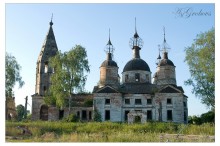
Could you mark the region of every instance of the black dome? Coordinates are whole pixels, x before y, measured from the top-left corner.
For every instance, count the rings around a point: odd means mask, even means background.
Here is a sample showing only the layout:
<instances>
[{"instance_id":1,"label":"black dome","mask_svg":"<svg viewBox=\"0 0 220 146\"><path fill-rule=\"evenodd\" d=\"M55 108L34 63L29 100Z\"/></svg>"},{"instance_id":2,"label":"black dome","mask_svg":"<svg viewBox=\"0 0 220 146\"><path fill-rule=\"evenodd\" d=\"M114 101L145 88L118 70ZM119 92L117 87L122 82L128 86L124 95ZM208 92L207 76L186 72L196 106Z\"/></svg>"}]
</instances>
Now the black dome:
<instances>
[{"instance_id":1,"label":"black dome","mask_svg":"<svg viewBox=\"0 0 220 146\"><path fill-rule=\"evenodd\" d=\"M105 67L110 66L118 67L116 62L112 60L105 60L101 65L101 67Z\"/></svg>"},{"instance_id":2,"label":"black dome","mask_svg":"<svg viewBox=\"0 0 220 146\"><path fill-rule=\"evenodd\" d=\"M138 70L150 71L150 69L147 63L143 60L139 58L135 58L131 60L125 65L125 66L123 70L123 72L129 71Z\"/></svg>"},{"instance_id":3,"label":"black dome","mask_svg":"<svg viewBox=\"0 0 220 146\"><path fill-rule=\"evenodd\" d=\"M174 66L173 62L171 60L167 59L162 59L159 64L159 66L166 66L167 65Z\"/></svg>"}]
</instances>

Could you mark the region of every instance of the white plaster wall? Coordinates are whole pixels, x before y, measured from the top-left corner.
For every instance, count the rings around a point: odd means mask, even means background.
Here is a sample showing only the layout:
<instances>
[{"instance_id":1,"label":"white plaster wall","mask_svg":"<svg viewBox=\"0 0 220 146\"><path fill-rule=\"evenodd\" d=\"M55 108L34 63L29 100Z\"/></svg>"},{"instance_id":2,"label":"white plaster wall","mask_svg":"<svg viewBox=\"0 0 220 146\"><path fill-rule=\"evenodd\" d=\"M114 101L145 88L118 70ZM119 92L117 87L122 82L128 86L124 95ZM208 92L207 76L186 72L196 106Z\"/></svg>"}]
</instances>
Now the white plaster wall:
<instances>
[{"instance_id":1,"label":"white plaster wall","mask_svg":"<svg viewBox=\"0 0 220 146\"><path fill-rule=\"evenodd\" d=\"M133 71L127 71L122 73L122 83L127 83L125 82L129 83L133 83L136 82L135 79L135 74L138 73L140 74L140 82L142 83L146 82L150 82L151 84L151 72L147 71L137 70ZM128 79L126 81L125 77L126 79L126 75L128 75Z\"/></svg>"},{"instance_id":2,"label":"white plaster wall","mask_svg":"<svg viewBox=\"0 0 220 146\"><path fill-rule=\"evenodd\" d=\"M168 122L167 121L167 110L172 110L172 118L173 118L172 122L183 123L184 123L184 110L183 103L184 97L182 93L156 93L155 96L155 101L160 100L162 104L162 121ZM172 104L167 104L167 98L171 98L172 102ZM159 102L155 102L156 107L158 110L159 106ZM159 113L157 109L156 112L156 119L158 119Z\"/></svg>"},{"instance_id":3,"label":"white plaster wall","mask_svg":"<svg viewBox=\"0 0 220 146\"><path fill-rule=\"evenodd\" d=\"M122 103L122 97L120 93L94 93L94 108L98 108L96 109L100 112L102 120L103 121L105 121L105 110L110 110L110 120L114 122L121 121L121 111L122 107L121 109ZM105 104L105 99L110 99L110 104L108 105Z\"/></svg>"},{"instance_id":4,"label":"white plaster wall","mask_svg":"<svg viewBox=\"0 0 220 146\"><path fill-rule=\"evenodd\" d=\"M175 66L160 66L158 67L157 68L157 77L155 78L153 78L153 83L156 84L160 85L167 84L176 84L176 77L175 70Z\"/></svg>"},{"instance_id":5,"label":"white plaster wall","mask_svg":"<svg viewBox=\"0 0 220 146\"><path fill-rule=\"evenodd\" d=\"M188 114L188 109L183 107L183 101L187 102L187 98L182 95L184 94L180 93L157 93L153 96L149 94L126 94L122 96L120 93L114 93L110 94L104 93L95 93L94 98L94 107L96 107L101 114L102 120L103 122L105 118L105 110L110 110L111 118L110 120L114 122L119 121L125 122L125 111L137 111L139 110L145 113L149 110L153 111L152 112L152 120L154 120L158 121L159 119L159 111L158 113L159 106L159 102L161 102L162 108L162 121L167 122L167 110L172 110L172 122L183 123L187 121L184 121L184 112L185 110ZM109 105L105 105L105 99L107 98L111 99L111 104ZM142 103L143 104L139 105L135 104L135 99L141 99ZM172 102L172 104L167 104L167 98L171 98ZM130 99L130 104L125 104L125 99ZM152 99L152 104L147 104L147 99ZM147 116L146 119L147 121Z\"/></svg>"}]
</instances>

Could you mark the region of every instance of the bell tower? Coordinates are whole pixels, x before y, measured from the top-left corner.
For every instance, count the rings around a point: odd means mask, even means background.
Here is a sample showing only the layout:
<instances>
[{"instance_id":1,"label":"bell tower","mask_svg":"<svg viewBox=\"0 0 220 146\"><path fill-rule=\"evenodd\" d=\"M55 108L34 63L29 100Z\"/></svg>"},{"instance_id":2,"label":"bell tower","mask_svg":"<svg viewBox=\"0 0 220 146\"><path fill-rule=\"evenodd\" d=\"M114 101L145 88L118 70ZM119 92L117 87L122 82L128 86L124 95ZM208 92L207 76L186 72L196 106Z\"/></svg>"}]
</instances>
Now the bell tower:
<instances>
[{"instance_id":1,"label":"bell tower","mask_svg":"<svg viewBox=\"0 0 220 146\"><path fill-rule=\"evenodd\" d=\"M120 81L118 73L118 68L117 63L112 59L113 51L114 53L114 48L111 42L110 37L110 28L109 30L109 39L105 49L106 55L107 53L107 57L105 61L101 64L100 69L100 75L99 88L104 87L102 86L108 85L112 86L116 88L118 87Z\"/></svg>"},{"instance_id":2,"label":"bell tower","mask_svg":"<svg viewBox=\"0 0 220 146\"><path fill-rule=\"evenodd\" d=\"M53 14L50 22L49 25L49 30L47 34L43 44L39 55L38 58L36 66L36 78L35 93L41 96L44 96L46 91L48 90L51 83L50 81L50 77L53 72L53 70L49 65L49 58L55 56L58 51L58 50L54 34L52 26L53 24L52 20L53 16Z\"/></svg>"},{"instance_id":3,"label":"bell tower","mask_svg":"<svg viewBox=\"0 0 220 146\"><path fill-rule=\"evenodd\" d=\"M159 53L161 50L163 54L163 58L161 60L160 53L159 54L158 59L157 57L158 62L156 63L157 65L157 70L155 74L154 73L153 82L154 84L161 85L171 84L176 85L176 80L175 67L173 63L169 58L168 60L168 50L170 50L170 48L166 41L165 34L165 27L164 30L164 40L162 44L162 48L160 49L159 47Z\"/></svg>"}]
</instances>

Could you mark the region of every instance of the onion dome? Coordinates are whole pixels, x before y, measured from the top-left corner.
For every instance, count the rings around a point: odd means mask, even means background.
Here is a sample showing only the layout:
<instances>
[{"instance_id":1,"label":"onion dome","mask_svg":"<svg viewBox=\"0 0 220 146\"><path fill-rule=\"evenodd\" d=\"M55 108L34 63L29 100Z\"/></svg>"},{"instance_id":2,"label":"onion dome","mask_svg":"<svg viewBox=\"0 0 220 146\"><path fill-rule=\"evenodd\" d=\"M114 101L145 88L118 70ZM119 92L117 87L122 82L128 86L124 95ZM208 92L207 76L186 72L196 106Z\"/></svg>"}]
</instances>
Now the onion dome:
<instances>
[{"instance_id":1,"label":"onion dome","mask_svg":"<svg viewBox=\"0 0 220 146\"><path fill-rule=\"evenodd\" d=\"M166 52L164 52L163 59L160 61L159 66L166 66L167 65L174 66L173 62L172 61L168 59L168 53Z\"/></svg>"},{"instance_id":2,"label":"onion dome","mask_svg":"<svg viewBox=\"0 0 220 146\"><path fill-rule=\"evenodd\" d=\"M164 30L164 40L162 46L163 55L163 59L159 61L161 62L158 63L158 66L166 66L167 65L174 66L174 65L172 61L168 59L168 50L170 50L170 46L167 44L165 36L165 27Z\"/></svg>"},{"instance_id":3,"label":"onion dome","mask_svg":"<svg viewBox=\"0 0 220 146\"><path fill-rule=\"evenodd\" d=\"M131 38L129 43L131 48L133 51L133 59L132 59L128 62L127 63L124 68L123 71L123 72L137 70L150 71L150 69L148 65L144 60L140 58L140 54L139 52L143 46L143 42L141 38L139 36L137 32L136 25L136 17L135 20L135 33L133 37Z\"/></svg>"},{"instance_id":4,"label":"onion dome","mask_svg":"<svg viewBox=\"0 0 220 146\"><path fill-rule=\"evenodd\" d=\"M143 60L139 58L135 58L131 60L125 65L125 66L123 70L123 72L137 70L150 71L150 69L147 63Z\"/></svg>"}]
</instances>

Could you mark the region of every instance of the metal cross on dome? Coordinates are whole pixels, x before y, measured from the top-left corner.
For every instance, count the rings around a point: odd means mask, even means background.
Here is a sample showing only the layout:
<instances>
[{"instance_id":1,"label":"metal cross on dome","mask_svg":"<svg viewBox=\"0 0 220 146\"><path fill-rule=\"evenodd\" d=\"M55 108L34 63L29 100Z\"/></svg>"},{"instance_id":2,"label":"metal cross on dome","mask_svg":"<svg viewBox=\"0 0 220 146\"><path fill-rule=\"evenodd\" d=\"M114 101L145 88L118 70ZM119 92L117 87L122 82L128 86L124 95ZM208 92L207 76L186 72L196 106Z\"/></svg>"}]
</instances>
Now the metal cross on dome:
<instances>
[{"instance_id":1,"label":"metal cross on dome","mask_svg":"<svg viewBox=\"0 0 220 146\"><path fill-rule=\"evenodd\" d=\"M161 46L161 47L160 51L165 52L167 52L171 49L169 45L167 44L165 36L165 27L163 27L164 35L164 40Z\"/></svg>"},{"instance_id":2,"label":"metal cross on dome","mask_svg":"<svg viewBox=\"0 0 220 146\"><path fill-rule=\"evenodd\" d=\"M109 39L107 44L105 48L105 52L107 53L111 53L113 55L114 50L115 50L111 42L110 37L110 28L109 31Z\"/></svg>"},{"instance_id":3,"label":"metal cross on dome","mask_svg":"<svg viewBox=\"0 0 220 146\"><path fill-rule=\"evenodd\" d=\"M135 19L135 32L134 36L130 39L129 44L129 45L132 50L135 46L141 48L143 47L143 43L145 43L143 41L139 36L137 32L136 23L136 16Z\"/></svg>"}]
</instances>

